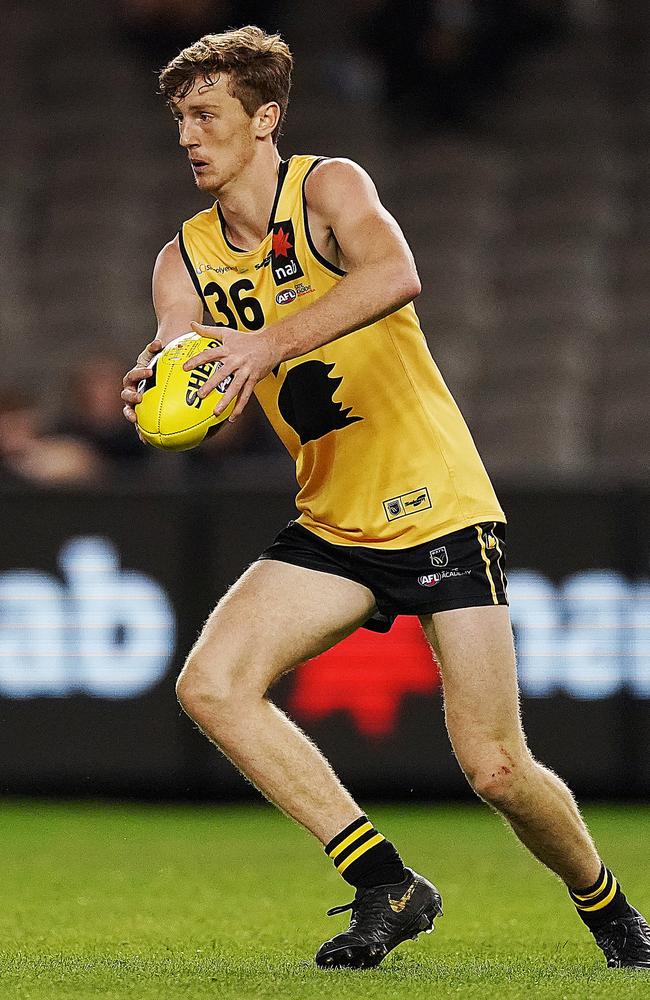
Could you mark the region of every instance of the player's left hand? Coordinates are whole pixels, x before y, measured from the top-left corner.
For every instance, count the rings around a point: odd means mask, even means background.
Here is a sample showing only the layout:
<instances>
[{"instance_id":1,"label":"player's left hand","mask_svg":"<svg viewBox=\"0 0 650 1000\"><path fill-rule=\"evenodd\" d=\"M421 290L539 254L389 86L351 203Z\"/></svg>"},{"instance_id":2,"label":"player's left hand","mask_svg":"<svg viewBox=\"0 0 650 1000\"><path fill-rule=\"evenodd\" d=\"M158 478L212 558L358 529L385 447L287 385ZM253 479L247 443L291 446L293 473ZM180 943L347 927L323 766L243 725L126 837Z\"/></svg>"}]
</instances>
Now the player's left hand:
<instances>
[{"instance_id":1,"label":"player's left hand","mask_svg":"<svg viewBox=\"0 0 650 1000\"><path fill-rule=\"evenodd\" d=\"M247 334L227 328L202 325L192 321L192 330L204 337L221 340L221 346L204 350L183 365L184 370L190 371L204 364L220 361L222 366L214 368L213 373L197 393L202 399L231 374L233 379L214 410L215 414L221 413L237 395L237 403L229 419L231 423L240 415L247 403L257 383L267 376L278 363L280 359L274 356L272 340L261 333Z\"/></svg>"}]
</instances>

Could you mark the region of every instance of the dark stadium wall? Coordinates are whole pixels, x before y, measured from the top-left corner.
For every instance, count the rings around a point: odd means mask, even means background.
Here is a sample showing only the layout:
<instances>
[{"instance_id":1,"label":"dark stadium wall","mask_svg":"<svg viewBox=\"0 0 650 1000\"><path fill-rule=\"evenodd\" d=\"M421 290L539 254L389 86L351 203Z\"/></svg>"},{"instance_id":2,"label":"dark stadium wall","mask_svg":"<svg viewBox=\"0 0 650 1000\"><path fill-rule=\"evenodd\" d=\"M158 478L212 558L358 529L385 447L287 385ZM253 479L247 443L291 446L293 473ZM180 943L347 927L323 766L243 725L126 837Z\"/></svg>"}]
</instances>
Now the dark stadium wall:
<instances>
[{"instance_id":1,"label":"dark stadium wall","mask_svg":"<svg viewBox=\"0 0 650 1000\"><path fill-rule=\"evenodd\" d=\"M211 606L293 514L289 493L226 489L208 494L179 492L48 493L17 490L0 496L4 534L0 562L0 783L4 793L229 799L256 794L181 712L174 695L175 677ZM650 582L648 578L649 498L645 493L528 492L506 493L510 598L519 656L524 719L533 753L564 776L579 795L636 797L650 794L650 766L645 750L650 734ZM470 794L449 747L444 728L438 673L414 619L401 618L386 637L361 630L333 650L283 679L272 694L318 742L348 785L359 795L378 797L456 797Z\"/></svg>"}]
</instances>

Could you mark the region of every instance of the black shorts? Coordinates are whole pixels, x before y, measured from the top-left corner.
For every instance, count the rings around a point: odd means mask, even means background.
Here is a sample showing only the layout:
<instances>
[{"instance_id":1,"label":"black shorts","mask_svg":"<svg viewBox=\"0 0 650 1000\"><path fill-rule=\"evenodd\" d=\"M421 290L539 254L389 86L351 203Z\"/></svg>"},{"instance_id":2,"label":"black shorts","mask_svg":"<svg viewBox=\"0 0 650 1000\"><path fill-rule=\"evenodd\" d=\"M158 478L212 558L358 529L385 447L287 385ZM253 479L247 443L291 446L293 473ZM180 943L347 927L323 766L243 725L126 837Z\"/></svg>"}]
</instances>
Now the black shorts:
<instances>
[{"instance_id":1,"label":"black shorts","mask_svg":"<svg viewBox=\"0 0 650 1000\"><path fill-rule=\"evenodd\" d=\"M374 631L387 632L398 615L421 615L462 608L507 604L507 581L505 573L505 524L501 522L479 523L407 549L387 549L331 544L292 520L259 558L270 559L340 576L362 584L373 593L378 610L363 626Z\"/></svg>"}]
</instances>

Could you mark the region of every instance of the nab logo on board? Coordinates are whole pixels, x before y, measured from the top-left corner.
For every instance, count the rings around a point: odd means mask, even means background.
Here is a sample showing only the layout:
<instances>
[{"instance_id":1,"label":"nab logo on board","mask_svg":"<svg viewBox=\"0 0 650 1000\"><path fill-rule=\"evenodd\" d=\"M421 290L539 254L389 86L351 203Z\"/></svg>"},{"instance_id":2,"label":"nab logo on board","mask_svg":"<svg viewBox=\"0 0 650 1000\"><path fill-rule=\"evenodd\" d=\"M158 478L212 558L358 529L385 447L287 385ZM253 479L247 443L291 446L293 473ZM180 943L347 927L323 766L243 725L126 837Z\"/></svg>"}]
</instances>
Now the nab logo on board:
<instances>
[{"instance_id":1,"label":"nab logo on board","mask_svg":"<svg viewBox=\"0 0 650 1000\"><path fill-rule=\"evenodd\" d=\"M32 569L14 569L0 573L0 697L18 699L71 696L78 694L107 699L129 699L144 694L165 676L175 649L175 612L163 587L149 576L132 569L121 568L118 553L113 543L104 537L88 536L68 540L57 557L62 577Z\"/></svg>"},{"instance_id":2,"label":"nab logo on board","mask_svg":"<svg viewBox=\"0 0 650 1000\"><path fill-rule=\"evenodd\" d=\"M616 571L605 569L579 572L558 583L533 570L515 569L509 573L509 596L519 661L519 679L523 695L529 698L548 698L560 694L583 700L600 700L625 692L634 699L650 699L650 579L630 580ZM440 689L440 676L416 617L398 617L390 632L384 635L360 629L330 650L297 668L288 706L305 725L344 712L362 735L377 739L396 735L406 698L434 697ZM436 582L454 574L453 570L440 570L419 579ZM432 560L447 557L440 548L431 551Z\"/></svg>"}]
</instances>

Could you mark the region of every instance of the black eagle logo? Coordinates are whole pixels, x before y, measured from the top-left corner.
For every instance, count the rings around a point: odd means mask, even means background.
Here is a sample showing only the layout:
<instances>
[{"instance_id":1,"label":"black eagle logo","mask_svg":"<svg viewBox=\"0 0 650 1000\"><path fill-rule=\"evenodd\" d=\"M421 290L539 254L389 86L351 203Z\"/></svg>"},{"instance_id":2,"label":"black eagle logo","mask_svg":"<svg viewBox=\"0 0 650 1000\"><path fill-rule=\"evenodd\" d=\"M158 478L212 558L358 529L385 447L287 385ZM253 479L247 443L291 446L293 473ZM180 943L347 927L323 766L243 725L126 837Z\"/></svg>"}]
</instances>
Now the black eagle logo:
<instances>
[{"instance_id":1,"label":"black eagle logo","mask_svg":"<svg viewBox=\"0 0 650 1000\"><path fill-rule=\"evenodd\" d=\"M308 361L292 368L288 371L278 397L278 406L283 419L291 426L298 436L302 445L322 437L332 431L341 429L348 425L363 420L358 416L349 416L352 407L343 408L343 403L333 401L333 396L343 381L342 377L334 377L330 375L335 365L317 361Z\"/></svg>"}]
</instances>

